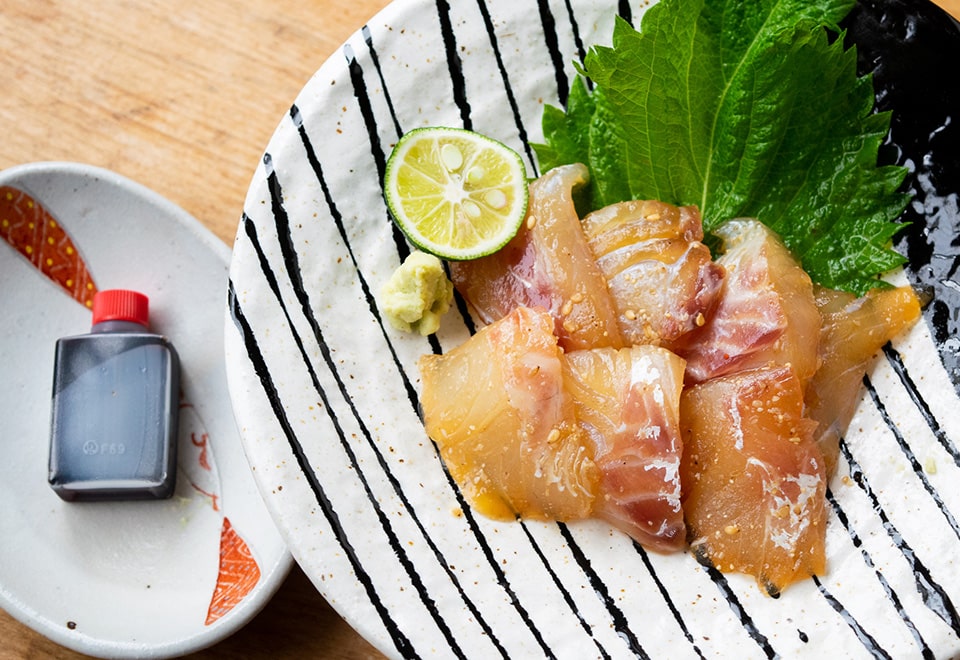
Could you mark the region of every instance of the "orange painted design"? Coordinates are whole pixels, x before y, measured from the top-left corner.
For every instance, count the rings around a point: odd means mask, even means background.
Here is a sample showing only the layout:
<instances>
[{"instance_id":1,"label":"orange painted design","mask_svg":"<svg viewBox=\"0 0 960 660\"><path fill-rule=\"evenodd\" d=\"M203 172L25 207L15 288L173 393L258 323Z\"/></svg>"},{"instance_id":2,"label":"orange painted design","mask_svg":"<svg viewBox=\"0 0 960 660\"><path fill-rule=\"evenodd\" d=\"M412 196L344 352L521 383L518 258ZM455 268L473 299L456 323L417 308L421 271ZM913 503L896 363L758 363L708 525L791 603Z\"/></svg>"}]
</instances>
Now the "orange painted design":
<instances>
[{"instance_id":1,"label":"orange painted design","mask_svg":"<svg viewBox=\"0 0 960 660\"><path fill-rule=\"evenodd\" d=\"M0 186L0 235L42 273L66 290L69 295L90 309L97 289L92 277L71 238L57 220L33 198L23 191L7 186Z\"/></svg>"},{"instance_id":2,"label":"orange painted design","mask_svg":"<svg viewBox=\"0 0 960 660\"><path fill-rule=\"evenodd\" d=\"M223 521L221 536L219 574L209 608L205 624L210 625L238 605L257 583L261 573L258 565L245 541L236 533L226 516Z\"/></svg>"},{"instance_id":3,"label":"orange painted design","mask_svg":"<svg viewBox=\"0 0 960 660\"><path fill-rule=\"evenodd\" d=\"M219 500L219 496L215 493L207 491L191 481L191 485L195 491L204 496L208 498L214 511L220 511Z\"/></svg>"},{"instance_id":4,"label":"orange painted design","mask_svg":"<svg viewBox=\"0 0 960 660\"><path fill-rule=\"evenodd\" d=\"M181 395L180 408L180 430L178 463L195 492L206 498L216 515L221 516L221 531L219 547L219 569L205 621L206 625L211 625L236 607L259 582L261 570L250 548L223 512L222 491L215 456L215 444L210 437L195 407Z\"/></svg>"},{"instance_id":5,"label":"orange painted design","mask_svg":"<svg viewBox=\"0 0 960 660\"><path fill-rule=\"evenodd\" d=\"M195 433L191 433L191 443L196 447L200 448L201 452L198 459L200 467L208 471L212 470L208 457L207 451L208 447L208 434L205 433L201 434L201 440L197 441Z\"/></svg>"}]
</instances>

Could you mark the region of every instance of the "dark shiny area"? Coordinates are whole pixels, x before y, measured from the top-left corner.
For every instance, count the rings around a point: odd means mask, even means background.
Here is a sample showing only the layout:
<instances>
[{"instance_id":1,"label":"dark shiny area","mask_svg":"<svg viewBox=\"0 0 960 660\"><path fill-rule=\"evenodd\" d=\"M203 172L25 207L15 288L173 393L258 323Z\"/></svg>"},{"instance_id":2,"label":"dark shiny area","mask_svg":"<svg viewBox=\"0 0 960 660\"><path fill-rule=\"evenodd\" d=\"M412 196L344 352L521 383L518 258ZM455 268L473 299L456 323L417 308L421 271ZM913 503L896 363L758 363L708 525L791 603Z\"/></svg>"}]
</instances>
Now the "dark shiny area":
<instances>
[{"instance_id":1,"label":"dark shiny area","mask_svg":"<svg viewBox=\"0 0 960 660\"><path fill-rule=\"evenodd\" d=\"M910 259L905 272L924 299L930 297L923 314L935 339L943 363L960 394L960 279L956 276L960 267L960 67L960 25L940 8L925 0L867 0L860 2L845 22L848 43L857 46L859 72L873 74L878 111L892 111L890 138L880 153L880 162L900 164L910 169L904 187L915 196L901 218L910 224L895 239L895 248Z\"/></svg>"}]
</instances>

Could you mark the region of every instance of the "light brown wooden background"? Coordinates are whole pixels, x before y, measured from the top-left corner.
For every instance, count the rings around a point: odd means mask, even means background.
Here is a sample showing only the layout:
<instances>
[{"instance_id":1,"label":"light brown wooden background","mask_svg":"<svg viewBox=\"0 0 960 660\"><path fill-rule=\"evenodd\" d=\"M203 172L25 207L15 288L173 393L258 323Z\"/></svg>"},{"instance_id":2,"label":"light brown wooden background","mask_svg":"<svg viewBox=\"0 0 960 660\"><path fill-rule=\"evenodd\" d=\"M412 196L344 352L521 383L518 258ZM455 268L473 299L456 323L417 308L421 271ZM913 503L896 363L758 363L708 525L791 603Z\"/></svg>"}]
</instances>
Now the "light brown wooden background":
<instances>
[{"instance_id":1,"label":"light brown wooden background","mask_svg":"<svg viewBox=\"0 0 960 660\"><path fill-rule=\"evenodd\" d=\"M0 11L0 168L36 161L67 160L108 168L156 190L197 218L228 244L232 243L250 178L267 141L303 85L324 60L386 4L387 0L114 0L5 0ZM250 624L226 641L195 656L203 658L367 658L380 656L335 614L296 568L272 601ZM0 658L75 658L82 657L54 644L0 611ZM960 0L936 0L956 16L960 16Z\"/></svg>"}]
</instances>

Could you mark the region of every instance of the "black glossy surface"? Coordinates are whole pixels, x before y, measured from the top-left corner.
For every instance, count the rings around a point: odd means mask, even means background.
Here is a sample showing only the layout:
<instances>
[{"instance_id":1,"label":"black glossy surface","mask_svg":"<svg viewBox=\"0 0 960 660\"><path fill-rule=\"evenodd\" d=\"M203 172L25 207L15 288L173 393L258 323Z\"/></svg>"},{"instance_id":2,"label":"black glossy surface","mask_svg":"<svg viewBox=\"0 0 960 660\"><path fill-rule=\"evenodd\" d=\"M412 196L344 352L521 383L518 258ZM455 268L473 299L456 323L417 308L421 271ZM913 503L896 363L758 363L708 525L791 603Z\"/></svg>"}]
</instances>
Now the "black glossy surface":
<instances>
[{"instance_id":1,"label":"black glossy surface","mask_svg":"<svg viewBox=\"0 0 960 660\"><path fill-rule=\"evenodd\" d=\"M960 394L960 280L957 275L960 268L960 163L960 24L928 0L867 0L859 3L845 22L848 42L857 45L860 73L873 73L878 110L892 111L890 138L881 153L881 161L903 165L911 170L904 185L915 197L901 218L911 224L895 240L896 249L910 258L906 273L916 288L933 296L923 311L936 342L943 363Z\"/></svg>"}]
</instances>

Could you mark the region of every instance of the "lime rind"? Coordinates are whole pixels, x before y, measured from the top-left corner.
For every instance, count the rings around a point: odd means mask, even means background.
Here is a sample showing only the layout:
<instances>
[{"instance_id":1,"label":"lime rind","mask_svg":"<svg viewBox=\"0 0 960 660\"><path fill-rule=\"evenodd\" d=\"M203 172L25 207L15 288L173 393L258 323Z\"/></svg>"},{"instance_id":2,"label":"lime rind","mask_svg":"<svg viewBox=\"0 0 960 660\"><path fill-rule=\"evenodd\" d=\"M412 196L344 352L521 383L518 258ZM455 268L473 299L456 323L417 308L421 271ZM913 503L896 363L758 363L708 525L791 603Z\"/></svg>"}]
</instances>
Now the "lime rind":
<instances>
[{"instance_id":1,"label":"lime rind","mask_svg":"<svg viewBox=\"0 0 960 660\"><path fill-rule=\"evenodd\" d=\"M520 155L502 143L483 135L464 129L441 127L426 127L410 131L399 140L388 159L384 182L385 199L392 218L412 244L421 250L449 260L468 260L492 254L508 243L517 233L525 217L528 199L526 172Z\"/></svg>"}]
</instances>

